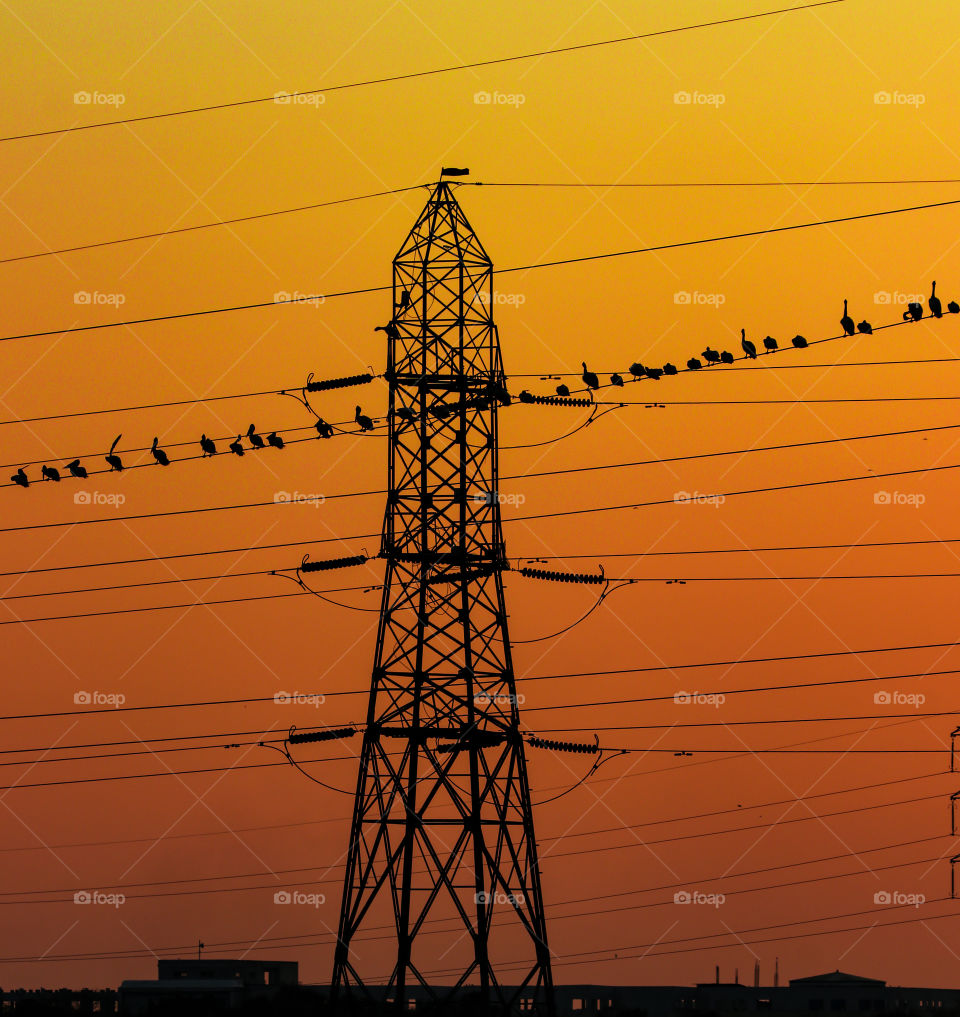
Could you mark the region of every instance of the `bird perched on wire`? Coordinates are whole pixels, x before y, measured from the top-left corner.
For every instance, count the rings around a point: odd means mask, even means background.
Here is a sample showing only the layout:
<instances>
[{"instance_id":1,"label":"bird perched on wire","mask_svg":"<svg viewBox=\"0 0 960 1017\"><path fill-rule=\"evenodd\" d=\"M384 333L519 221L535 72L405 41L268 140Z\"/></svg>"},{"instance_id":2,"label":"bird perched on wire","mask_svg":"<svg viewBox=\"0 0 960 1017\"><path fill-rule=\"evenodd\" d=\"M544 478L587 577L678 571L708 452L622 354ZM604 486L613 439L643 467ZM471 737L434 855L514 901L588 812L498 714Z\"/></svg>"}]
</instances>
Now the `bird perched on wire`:
<instances>
[{"instance_id":1,"label":"bird perched on wire","mask_svg":"<svg viewBox=\"0 0 960 1017\"><path fill-rule=\"evenodd\" d=\"M241 457L246 453L242 445L242 435L238 435L235 441L229 444L228 448L233 453Z\"/></svg>"},{"instance_id":2,"label":"bird perched on wire","mask_svg":"<svg viewBox=\"0 0 960 1017\"><path fill-rule=\"evenodd\" d=\"M805 348L809 345L807 341L803 336L799 334L793 337L792 342L793 346L797 348Z\"/></svg>"},{"instance_id":3,"label":"bird perched on wire","mask_svg":"<svg viewBox=\"0 0 960 1017\"><path fill-rule=\"evenodd\" d=\"M362 414L360 405L355 407L355 421L359 426L361 431L366 432L372 430L374 425L372 420L369 416Z\"/></svg>"},{"instance_id":4,"label":"bird perched on wire","mask_svg":"<svg viewBox=\"0 0 960 1017\"><path fill-rule=\"evenodd\" d=\"M269 433L267 437L267 443L272 447L279 449L284 449L284 442L281 436L275 431Z\"/></svg>"},{"instance_id":5,"label":"bird perched on wire","mask_svg":"<svg viewBox=\"0 0 960 1017\"><path fill-rule=\"evenodd\" d=\"M56 482L60 482L60 473L56 468L44 465L41 471L42 476L47 480Z\"/></svg>"},{"instance_id":6,"label":"bird perched on wire","mask_svg":"<svg viewBox=\"0 0 960 1017\"><path fill-rule=\"evenodd\" d=\"M204 433L201 437L200 444L204 457L216 455L217 451L216 445L213 439L208 438Z\"/></svg>"},{"instance_id":7,"label":"bird perched on wire","mask_svg":"<svg viewBox=\"0 0 960 1017\"><path fill-rule=\"evenodd\" d=\"M960 313L960 304L954 301L948 302L947 308L948 312L954 314Z\"/></svg>"},{"instance_id":8,"label":"bird perched on wire","mask_svg":"<svg viewBox=\"0 0 960 1017\"><path fill-rule=\"evenodd\" d=\"M9 479L15 484L24 488L29 487L29 480L25 471L22 467Z\"/></svg>"},{"instance_id":9,"label":"bird perched on wire","mask_svg":"<svg viewBox=\"0 0 960 1017\"><path fill-rule=\"evenodd\" d=\"M163 466L169 466L169 458L164 450L158 447L158 437L155 436L151 448L151 452L157 463Z\"/></svg>"},{"instance_id":10,"label":"bird perched on wire","mask_svg":"<svg viewBox=\"0 0 960 1017\"><path fill-rule=\"evenodd\" d=\"M710 364L716 363L720 361L720 353L708 346L702 351L701 356Z\"/></svg>"},{"instance_id":11,"label":"bird perched on wire","mask_svg":"<svg viewBox=\"0 0 960 1017\"><path fill-rule=\"evenodd\" d=\"M104 458L113 471L122 471L124 467L121 458L115 452L116 447L123 435L119 433L111 445L109 453Z\"/></svg>"},{"instance_id":12,"label":"bird perched on wire","mask_svg":"<svg viewBox=\"0 0 960 1017\"><path fill-rule=\"evenodd\" d=\"M333 427L322 418L318 417L314 426L320 438L330 438L333 434Z\"/></svg>"},{"instance_id":13,"label":"bird perched on wire","mask_svg":"<svg viewBox=\"0 0 960 1017\"><path fill-rule=\"evenodd\" d=\"M566 397L570 395L570 391L568 386L562 383L556 386L556 391L557 395Z\"/></svg>"},{"instance_id":14,"label":"bird perched on wire","mask_svg":"<svg viewBox=\"0 0 960 1017\"><path fill-rule=\"evenodd\" d=\"M255 433L255 426L252 422L248 429L247 436L252 447L256 449L261 449L265 447L264 439L259 435Z\"/></svg>"},{"instance_id":15,"label":"bird perched on wire","mask_svg":"<svg viewBox=\"0 0 960 1017\"><path fill-rule=\"evenodd\" d=\"M623 387L624 383L623 379L621 375L617 373L610 375L610 381L613 386L618 387Z\"/></svg>"},{"instance_id":16,"label":"bird perched on wire","mask_svg":"<svg viewBox=\"0 0 960 1017\"><path fill-rule=\"evenodd\" d=\"M936 319L942 317L942 307L940 299L936 296L935 291L936 283L934 280L932 283L931 295L928 301L928 305L931 313Z\"/></svg>"},{"instance_id":17,"label":"bird perched on wire","mask_svg":"<svg viewBox=\"0 0 960 1017\"><path fill-rule=\"evenodd\" d=\"M664 365L662 369L662 373L666 375L676 375L678 372L678 370L674 364L668 362Z\"/></svg>"},{"instance_id":18,"label":"bird perched on wire","mask_svg":"<svg viewBox=\"0 0 960 1017\"><path fill-rule=\"evenodd\" d=\"M763 342L765 350L769 353L778 350L778 344L776 339L771 336L767 335Z\"/></svg>"},{"instance_id":19,"label":"bird perched on wire","mask_svg":"<svg viewBox=\"0 0 960 1017\"><path fill-rule=\"evenodd\" d=\"M659 380L662 375L664 374L664 370L659 368L646 368L646 375L649 379L654 380Z\"/></svg>"},{"instance_id":20,"label":"bird perched on wire","mask_svg":"<svg viewBox=\"0 0 960 1017\"><path fill-rule=\"evenodd\" d=\"M583 371L581 377L584 384L588 389L599 389L599 380L596 374L588 370L585 362L582 362Z\"/></svg>"},{"instance_id":21,"label":"bird perched on wire","mask_svg":"<svg viewBox=\"0 0 960 1017\"><path fill-rule=\"evenodd\" d=\"M741 346L746 356L751 359L757 359L757 350L755 344L746 338L745 333L745 329L741 329Z\"/></svg>"},{"instance_id":22,"label":"bird perched on wire","mask_svg":"<svg viewBox=\"0 0 960 1017\"><path fill-rule=\"evenodd\" d=\"M920 321L923 316L923 310L922 305L918 302L910 302L908 305L907 310L902 314L903 320L911 320L915 322Z\"/></svg>"},{"instance_id":23,"label":"bird perched on wire","mask_svg":"<svg viewBox=\"0 0 960 1017\"><path fill-rule=\"evenodd\" d=\"M844 312L840 322L842 328L846 335L851 336L855 334L855 326L852 318L848 313L848 302L845 298L844 303Z\"/></svg>"},{"instance_id":24,"label":"bird perched on wire","mask_svg":"<svg viewBox=\"0 0 960 1017\"><path fill-rule=\"evenodd\" d=\"M81 479L86 479L88 475L87 471L80 463L78 458L66 464L66 468L72 476Z\"/></svg>"},{"instance_id":25,"label":"bird perched on wire","mask_svg":"<svg viewBox=\"0 0 960 1017\"><path fill-rule=\"evenodd\" d=\"M872 334L873 330L871 324L865 320L861 320L857 325L857 330L862 334Z\"/></svg>"},{"instance_id":26,"label":"bird perched on wire","mask_svg":"<svg viewBox=\"0 0 960 1017\"><path fill-rule=\"evenodd\" d=\"M699 359L695 358L690 358L687 362L686 366L688 370L697 370L701 369L703 365Z\"/></svg>"},{"instance_id":27,"label":"bird perched on wire","mask_svg":"<svg viewBox=\"0 0 960 1017\"><path fill-rule=\"evenodd\" d=\"M631 375L636 378L640 378L646 375L646 368L640 362L635 362L628 368Z\"/></svg>"},{"instance_id":28,"label":"bird perched on wire","mask_svg":"<svg viewBox=\"0 0 960 1017\"><path fill-rule=\"evenodd\" d=\"M720 357L720 361L725 364L732 364L734 361L734 357L730 352L725 350L721 352Z\"/></svg>"}]
</instances>

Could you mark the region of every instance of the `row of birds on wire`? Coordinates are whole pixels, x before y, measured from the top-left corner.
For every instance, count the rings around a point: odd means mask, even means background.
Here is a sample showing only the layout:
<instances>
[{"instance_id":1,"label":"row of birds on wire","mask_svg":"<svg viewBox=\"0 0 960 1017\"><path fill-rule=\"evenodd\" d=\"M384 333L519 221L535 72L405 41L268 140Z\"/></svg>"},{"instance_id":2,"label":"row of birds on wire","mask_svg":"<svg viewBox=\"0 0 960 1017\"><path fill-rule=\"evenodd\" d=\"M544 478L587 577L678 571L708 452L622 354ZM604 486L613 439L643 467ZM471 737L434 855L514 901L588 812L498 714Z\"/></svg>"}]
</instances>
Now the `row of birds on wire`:
<instances>
[{"instance_id":1,"label":"row of birds on wire","mask_svg":"<svg viewBox=\"0 0 960 1017\"><path fill-rule=\"evenodd\" d=\"M240 457L251 451L255 452L267 448L284 449L286 444L281 434L275 430L264 435L257 432L255 424L251 423L247 431L240 434L226 446L226 452ZM78 457L59 468L45 463L41 468L40 480L58 482L66 475L79 479L86 479L90 473ZM121 433L114 440L104 459L111 470L103 472L122 472L126 466L116 448L122 437ZM155 436L149 451L156 464L166 467L173 461ZM214 440L203 433L198 443L204 458L215 456L222 451ZM373 419L363 413L357 405L354 419L360 432L372 431L375 425ZM318 416L314 426L319 438L331 438L335 432L335 427ZM10 478L14 485L27 489L33 482L24 467L20 467ZM244 445L244 437L250 445Z\"/></svg>"},{"instance_id":2,"label":"row of birds on wire","mask_svg":"<svg viewBox=\"0 0 960 1017\"><path fill-rule=\"evenodd\" d=\"M692 357L686 361L686 370L695 371L718 364L733 364L736 358L729 350L715 350L708 345L698 357ZM669 361L660 367L648 367L636 361L627 369L632 381L646 378L657 381L662 377L678 374L680 369ZM840 324L845 336L874 333L870 322L864 319L856 324L848 309L848 300L844 299ZM746 330L741 328L741 346L744 355L742 359L757 359L761 353L756 343L746 337ZM922 303L910 301L902 316L904 321L918 322L925 316ZM601 381L598 375L588 369L586 362L582 361L583 372L580 378L588 391L601 388ZM936 284L934 280L928 302L930 317L941 318L944 312L941 301L936 295ZM780 346L777 339L769 335L762 340L763 354L778 352ZM624 387L625 380L622 374L614 372L604 386ZM792 347L801 349L808 348L809 342L803 335L797 334L791 340ZM949 314L960 314L960 303L951 300L946 309ZM555 388L558 396L568 396L572 393L566 384L560 384Z\"/></svg>"},{"instance_id":3,"label":"row of birds on wire","mask_svg":"<svg viewBox=\"0 0 960 1017\"><path fill-rule=\"evenodd\" d=\"M283 449L286 443L278 431L271 431L265 436L257 432L252 422L246 431L226 446L229 453L241 457L249 451L257 451L268 447ZM708 345L699 357L691 357L686 363L686 370L694 371L717 364L733 364L736 358L729 350L717 351ZM64 473L79 479L87 479L88 471L77 457L60 468L44 464L41 469L41 480L59 482ZM679 374L679 369L670 362L655 368L636 362L629 367L630 380L653 379ZM866 319L855 324L845 298L840 323L844 335L872 334L873 328ZM316 418L314 426L319 438L331 438L338 429L324 420L308 402L305 388L301 397L297 397ZM125 464L115 449L123 434L117 436L104 459L113 472L122 472ZM159 437L154 437L149 452L159 466L168 466L172 460L159 443ZM354 420L361 434L375 429L375 421L356 405ZM582 361L582 381L587 391L601 388L600 376L588 369L586 362ZM944 311L933 281L928 302L930 317L941 318ZM745 359L757 359L760 353L756 344L746 337L745 329L741 329L741 345ZM198 441L204 459L220 452L215 441L204 433ZM923 306L918 302L910 302L903 314L904 321L920 321L924 316ZM28 488L32 481L22 466L10 479L17 486ZM764 354L776 352L780 348L777 340L768 334L762 341ZM805 337L798 333L791 341L793 347L803 349L809 345ZM625 383L622 374L614 373L606 384L621 388ZM946 312L960 314L960 303L949 301ZM570 396L570 390L566 384L556 386L558 396ZM242 444L245 436L249 444L249 449Z\"/></svg>"}]
</instances>

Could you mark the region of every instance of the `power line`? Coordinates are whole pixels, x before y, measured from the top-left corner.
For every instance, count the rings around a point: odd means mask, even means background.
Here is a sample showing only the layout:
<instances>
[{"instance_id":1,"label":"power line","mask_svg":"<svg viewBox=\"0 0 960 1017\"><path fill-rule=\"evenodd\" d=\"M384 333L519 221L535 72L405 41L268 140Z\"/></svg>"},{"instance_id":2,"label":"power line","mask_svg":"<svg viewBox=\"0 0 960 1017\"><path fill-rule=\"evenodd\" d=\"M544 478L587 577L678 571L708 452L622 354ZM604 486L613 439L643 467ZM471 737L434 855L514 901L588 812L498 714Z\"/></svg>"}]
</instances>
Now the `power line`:
<instances>
[{"instance_id":1,"label":"power line","mask_svg":"<svg viewBox=\"0 0 960 1017\"><path fill-rule=\"evenodd\" d=\"M960 198L945 201L884 210L795 224L625 250L573 257L510 267L498 271L499 275L608 259L754 237L841 223L945 207L960 204ZM1 336L0 341L46 337L111 328L131 326L217 314L238 312L312 301L322 296L326 300L342 297L392 291L392 285L377 285L286 299L255 302L193 311L169 313L136 319ZM824 0L824 2L845 2L845 0Z\"/></svg>"},{"instance_id":2,"label":"power line","mask_svg":"<svg viewBox=\"0 0 960 1017\"><path fill-rule=\"evenodd\" d=\"M845 186L931 184L960 184L960 178L899 178L895 179L864 179L783 181L779 180L727 181L702 180L696 181L663 181L586 183L582 182L479 182L465 181L461 183L494 188L550 188L595 189L718 188Z\"/></svg>"},{"instance_id":3,"label":"power line","mask_svg":"<svg viewBox=\"0 0 960 1017\"><path fill-rule=\"evenodd\" d=\"M171 228L155 232L43 251L22 255L0 258L0 264L24 261L51 256L57 256L87 250L144 240L160 238L188 232L258 220L266 218L338 205L380 197L400 194L420 189L427 185L413 185L366 194L318 202L219 220L188 226Z\"/></svg>"},{"instance_id":4,"label":"power line","mask_svg":"<svg viewBox=\"0 0 960 1017\"><path fill-rule=\"evenodd\" d=\"M582 51L701 29L748 21L842 3L846 0L819 0L814 2L768 11L720 19L597 41L556 47L504 57L486 59L419 71L409 72L294 92L185 108L164 112L121 119L0 137L0 142L55 136L117 125L138 123L172 117L254 105L277 101L277 95L286 97L285 101L291 102L299 97L409 80L467 70L493 66L556 55Z\"/></svg>"}]
</instances>

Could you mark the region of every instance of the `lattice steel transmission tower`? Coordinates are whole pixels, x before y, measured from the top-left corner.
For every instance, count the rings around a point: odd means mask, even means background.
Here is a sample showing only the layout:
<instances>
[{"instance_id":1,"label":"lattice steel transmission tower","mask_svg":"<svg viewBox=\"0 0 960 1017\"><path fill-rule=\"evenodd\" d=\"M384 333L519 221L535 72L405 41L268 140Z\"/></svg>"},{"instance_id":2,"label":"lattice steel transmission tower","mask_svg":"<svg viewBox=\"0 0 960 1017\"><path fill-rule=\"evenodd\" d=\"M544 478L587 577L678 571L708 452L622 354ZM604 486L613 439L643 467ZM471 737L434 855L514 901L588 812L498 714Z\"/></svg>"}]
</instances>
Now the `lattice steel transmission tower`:
<instances>
[{"instance_id":1,"label":"lattice steel transmission tower","mask_svg":"<svg viewBox=\"0 0 960 1017\"><path fill-rule=\"evenodd\" d=\"M369 926L396 928L396 955L386 993L405 1009L408 987L443 985L454 992L478 992L483 1005L511 1011L522 1005L542 1013L552 1011L552 982L526 764L519 720L502 579L506 564L498 488L498 404L508 401L493 310L492 263L464 215L449 184L440 180L393 263L394 314L387 327L389 402L389 483L381 551L386 567L371 688L357 784L333 972L335 998L383 977L385 950L392 961L393 944L365 948L361 931Z\"/></svg>"}]
</instances>

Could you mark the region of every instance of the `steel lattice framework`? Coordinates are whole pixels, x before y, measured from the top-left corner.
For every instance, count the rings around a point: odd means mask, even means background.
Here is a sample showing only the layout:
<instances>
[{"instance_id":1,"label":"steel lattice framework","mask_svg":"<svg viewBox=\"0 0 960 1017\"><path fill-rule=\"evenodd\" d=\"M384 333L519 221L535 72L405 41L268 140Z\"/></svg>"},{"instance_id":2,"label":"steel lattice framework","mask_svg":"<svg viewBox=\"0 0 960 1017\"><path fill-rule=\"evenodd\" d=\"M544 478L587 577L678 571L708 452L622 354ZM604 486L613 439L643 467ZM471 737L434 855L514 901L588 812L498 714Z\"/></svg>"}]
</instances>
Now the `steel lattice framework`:
<instances>
[{"instance_id":1,"label":"steel lattice framework","mask_svg":"<svg viewBox=\"0 0 960 1017\"><path fill-rule=\"evenodd\" d=\"M374 665L352 822L333 974L335 996L371 984L374 968L382 980L383 956L362 957L357 932L378 921L396 928L396 958L385 994L405 1008L407 986L429 986L426 972L444 955L447 991L479 993L485 1006L516 1010L521 992L540 1013L552 1010L552 983L524 749L520 731L502 578L506 564L497 485L497 408L507 397L493 309L492 264L446 182L440 180L393 263L394 315L388 327L389 483L381 551L386 567ZM497 969L507 963L524 965L507 988ZM424 939L426 922L444 919L443 934Z\"/></svg>"}]
</instances>

